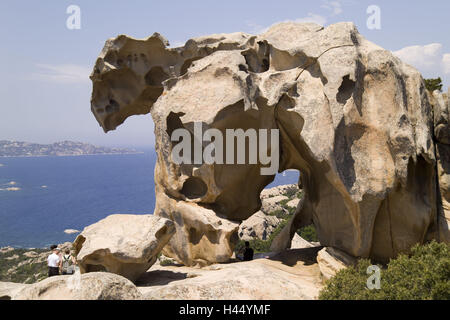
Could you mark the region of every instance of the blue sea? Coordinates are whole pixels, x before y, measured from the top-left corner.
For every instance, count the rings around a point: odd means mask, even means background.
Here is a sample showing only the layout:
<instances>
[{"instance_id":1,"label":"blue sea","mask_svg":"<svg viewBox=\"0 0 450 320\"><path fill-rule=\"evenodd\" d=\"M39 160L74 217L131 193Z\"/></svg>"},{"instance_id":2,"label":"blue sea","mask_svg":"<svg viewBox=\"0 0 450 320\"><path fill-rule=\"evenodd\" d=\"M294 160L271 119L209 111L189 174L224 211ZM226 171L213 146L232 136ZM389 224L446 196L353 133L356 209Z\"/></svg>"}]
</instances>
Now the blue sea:
<instances>
[{"instance_id":1,"label":"blue sea","mask_svg":"<svg viewBox=\"0 0 450 320\"><path fill-rule=\"evenodd\" d=\"M155 201L154 182L154 168L156 157L154 150L139 154L105 155L55 157L22 157L0 158L0 247L9 246L31 248L47 247L50 245L74 240L77 234L66 234L63 230L70 229L81 230L85 227L111 214L117 213L140 214L153 214ZM295 171L287 171L277 175L275 179L268 187L297 182L299 173Z\"/></svg>"}]
</instances>

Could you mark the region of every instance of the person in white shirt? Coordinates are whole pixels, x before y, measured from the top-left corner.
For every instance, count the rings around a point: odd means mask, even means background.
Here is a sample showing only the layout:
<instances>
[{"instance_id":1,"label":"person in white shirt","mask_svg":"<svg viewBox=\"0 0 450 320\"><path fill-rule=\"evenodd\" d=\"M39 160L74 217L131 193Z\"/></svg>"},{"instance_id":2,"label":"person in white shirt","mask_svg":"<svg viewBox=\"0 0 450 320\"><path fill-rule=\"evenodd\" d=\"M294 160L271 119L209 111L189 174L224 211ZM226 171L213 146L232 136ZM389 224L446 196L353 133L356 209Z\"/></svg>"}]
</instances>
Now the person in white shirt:
<instances>
[{"instance_id":1,"label":"person in white shirt","mask_svg":"<svg viewBox=\"0 0 450 320\"><path fill-rule=\"evenodd\" d=\"M49 271L48 274L49 277L59 275L59 271L61 262L60 252L59 247L58 249L56 245L53 245L49 248L52 250L52 254L49 255L47 260L48 264Z\"/></svg>"}]
</instances>

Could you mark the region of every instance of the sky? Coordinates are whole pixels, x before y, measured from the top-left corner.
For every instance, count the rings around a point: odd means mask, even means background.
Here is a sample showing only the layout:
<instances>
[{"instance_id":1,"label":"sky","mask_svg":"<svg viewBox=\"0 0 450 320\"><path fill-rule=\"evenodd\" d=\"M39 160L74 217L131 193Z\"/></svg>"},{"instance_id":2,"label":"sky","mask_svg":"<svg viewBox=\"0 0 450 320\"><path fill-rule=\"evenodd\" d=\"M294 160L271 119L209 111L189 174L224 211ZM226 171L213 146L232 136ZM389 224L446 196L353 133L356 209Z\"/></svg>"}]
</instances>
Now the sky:
<instances>
[{"instance_id":1,"label":"sky","mask_svg":"<svg viewBox=\"0 0 450 320\"><path fill-rule=\"evenodd\" d=\"M38 1L2 0L0 6L0 139L47 143L65 140L79 141L108 146L152 147L154 143L153 124L150 115L133 116L115 130L105 134L90 111L90 98L92 87L89 75L97 57L107 39L122 34L142 39L157 31L167 38L172 46L182 46L189 38L216 33L227 33L241 31L256 34L277 22L290 21L312 21L325 26L342 21L352 21L364 37L388 50L415 67L427 78L440 76L443 80L445 89L450 85L450 25L449 20L450 0L420 1L384 1L328 0L306 1L277 0L215 1L172 1L134 0L127 1L85 0L42 0ZM67 28L67 20L73 24L73 11L66 12L71 5L76 5L80 10L79 29Z\"/></svg>"}]
</instances>

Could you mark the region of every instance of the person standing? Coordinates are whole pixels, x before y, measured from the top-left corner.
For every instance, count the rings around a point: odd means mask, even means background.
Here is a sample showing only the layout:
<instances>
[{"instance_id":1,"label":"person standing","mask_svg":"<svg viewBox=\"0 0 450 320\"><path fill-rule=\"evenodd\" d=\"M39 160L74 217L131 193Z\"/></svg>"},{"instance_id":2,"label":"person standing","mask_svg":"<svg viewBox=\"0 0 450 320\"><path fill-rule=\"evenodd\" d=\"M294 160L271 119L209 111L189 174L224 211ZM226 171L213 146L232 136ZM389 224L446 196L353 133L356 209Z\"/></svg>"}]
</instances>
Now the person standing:
<instances>
[{"instance_id":1,"label":"person standing","mask_svg":"<svg viewBox=\"0 0 450 320\"><path fill-rule=\"evenodd\" d=\"M250 246L250 245L249 241L245 241L245 247L241 248L241 249L238 254L243 256L242 257L242 258L239 257L237 258L243 261L249 261L253 260L254 251L253 250Z\"/></svg>"},{"instance_id":2,"label":"person standing","mask_svg":"<svg viewBox=\"0 0 450 320\"><path fill-rule=\"evenodd\" d=\"M246 241L245 244L245 249L243 255L243 261L249 261L253 260L254 250L251 248L250 247L249 241Z\"/></svg>"},{"instance_id":3,"label":"person standing","mask_svg":"<svg viewBox=\"0 0 450 320\"><path fill-rule=\"evenodd\" d=\"M49 277L59 275L59 270L61 263L61 258L59 252L60 251L57 247L56 245L52 245L50 248L53 252L48 256L47 260L48 264L48 270L49 268L48 275Z\"/></svg>"},{"instance_id":4,"label":"person standing","mask_svg":"<svg viewBox=\"0 0 450 320\"><path fill-rule=\"evenodd\" d=\"M73 274L75 270L74 271L75 266L77 263L75 257L71 255L70 249L66 249L65 252L65 253L62 257L62 264L61 262L62 269L61 267L62 275L64 275Z\"/></svg>"}]
</instances>

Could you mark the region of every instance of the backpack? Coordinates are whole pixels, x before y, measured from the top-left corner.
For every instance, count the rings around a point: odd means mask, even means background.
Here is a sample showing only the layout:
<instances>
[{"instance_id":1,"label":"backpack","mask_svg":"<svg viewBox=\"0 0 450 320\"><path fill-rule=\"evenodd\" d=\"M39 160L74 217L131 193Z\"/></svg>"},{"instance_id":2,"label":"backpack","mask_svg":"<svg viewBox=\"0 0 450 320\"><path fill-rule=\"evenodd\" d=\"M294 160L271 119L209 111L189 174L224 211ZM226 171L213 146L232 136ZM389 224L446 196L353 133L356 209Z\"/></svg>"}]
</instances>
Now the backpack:
<instances>
[{"instance_id":1,"label":"backpack","mask_svg":"<svg viewBox=\"0 0 450 320\"><path fill-rule=\"evenodd\" d=\"M73 273L73 269L71 263L71 255L65 255L63 256L62 271L69 274Z\"/></svg>"}]
</instances>

